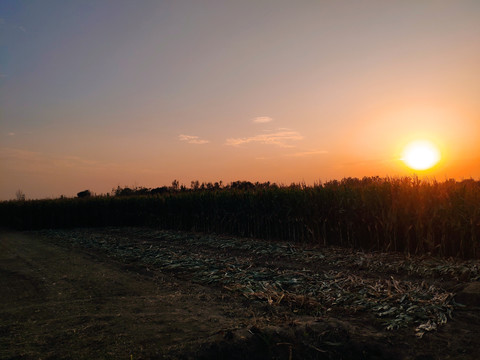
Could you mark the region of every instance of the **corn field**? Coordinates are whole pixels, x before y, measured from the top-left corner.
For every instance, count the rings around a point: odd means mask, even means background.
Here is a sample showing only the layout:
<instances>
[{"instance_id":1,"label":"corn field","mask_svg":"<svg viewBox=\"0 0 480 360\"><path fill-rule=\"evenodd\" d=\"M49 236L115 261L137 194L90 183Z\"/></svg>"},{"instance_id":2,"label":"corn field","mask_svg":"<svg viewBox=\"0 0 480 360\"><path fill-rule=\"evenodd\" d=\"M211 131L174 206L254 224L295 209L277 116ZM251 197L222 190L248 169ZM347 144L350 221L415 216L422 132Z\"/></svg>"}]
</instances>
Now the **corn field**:
<instances>
[{"instance_id":1,"label":"corn field","mask_svg":"<svg viewBox=\"0 0 480 360\"><path fill-rule=\"evenodd\" d=\"M413 254L432 254L465 258L480 258L480 181L422 181L415 177L397 178L368 177L363 179L351 178L310 186L295 184L288 186L267 185L263 184L244 187L238 186L180 189L153 195L109 196L97 196L82 198L65 198L50 200L5 201L0 203L0 226L23 229L111 226L152 226L157 228L233 235L274 240L282 240L357 248L373 251L398 251Z\"/></svg>"}]
</instances>

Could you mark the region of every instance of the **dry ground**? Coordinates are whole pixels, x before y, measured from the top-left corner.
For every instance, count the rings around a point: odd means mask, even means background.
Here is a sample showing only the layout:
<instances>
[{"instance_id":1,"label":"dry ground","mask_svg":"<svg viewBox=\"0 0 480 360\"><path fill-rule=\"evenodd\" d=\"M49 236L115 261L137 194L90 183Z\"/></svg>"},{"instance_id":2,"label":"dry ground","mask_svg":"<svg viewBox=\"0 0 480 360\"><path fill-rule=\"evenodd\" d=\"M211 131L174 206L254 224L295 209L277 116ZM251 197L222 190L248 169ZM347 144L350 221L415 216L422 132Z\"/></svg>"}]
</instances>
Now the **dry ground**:
<instances>
[{"instance_id":1,"label":"dry ground","mask_svg":"<svg viewBox=\"0 0 480 360\"><path fill-rule=\"evenodd\" d=\"M398 255L362 253L348 250L294 246L287 243L270 243L257 240L160 231L149 229L121 229L107 228L33 232L0 232L0 359L57 359L61 358L96 359L186 359L207 358L223 359L477 359L480 340L480 310L476 306L459 307L451 300L467 284L479 280L479 263L408 258Z\"/></svg>"}]
</instances>

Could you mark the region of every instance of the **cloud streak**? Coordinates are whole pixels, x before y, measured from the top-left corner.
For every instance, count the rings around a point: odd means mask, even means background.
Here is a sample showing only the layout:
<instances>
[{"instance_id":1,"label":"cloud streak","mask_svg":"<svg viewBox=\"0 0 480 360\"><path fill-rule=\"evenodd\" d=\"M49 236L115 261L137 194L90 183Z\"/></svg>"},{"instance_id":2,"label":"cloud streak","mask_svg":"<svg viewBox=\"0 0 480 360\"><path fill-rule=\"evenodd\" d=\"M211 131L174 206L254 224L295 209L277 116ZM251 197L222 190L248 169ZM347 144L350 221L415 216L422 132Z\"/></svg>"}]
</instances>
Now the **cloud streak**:
<instances>
[{"instance_id":1,"label":"cloud streak","mask_svg":"<svg viewBox=\"0 0 480 360\"><path fill-rule=\"evenodd\" d=\"M37 175L50 175L59 176L59 174L74 173L79 175L87 173L104 174L108 174L117 173L122 174L128 171L130 172L150 174L158 174L157 169L150 169L140 166L136 163L118 162L108 162L82 158L83 157L64 155L57 155L31 151L23 149L0 147L0 161L8 171L12 171L31 174L34 178Z\"/></svg>"},{"instance_id":2,"label":"cloud streak","mask_svg":"<svg viewBox=\"0 0 480 360\"><path fill-rule=\"evenodd\" d=\"M266 116L260 116L262 117L257 117L252 120L255 123L268 123L273 121L273 118Z\"/></svg>"},{"instance_id":3,"label":"cloud streak","mask_svg":"<svg viewBox=\"0 0 480 360\"><path fill-rule=\"evenodd\" d=\"M298 141L304 138L300 133L287 129L282 128L277 130L278 131L242 138L228 138L225 143L225 145L234 146L239 146L245 144L253 143L257 143L271 145L275 145L283 147L292 147L292 145L287 144L287 142L294 141Z\"/></svg>"},{"instance_id":4,"label":"cloud streak","mask_svg":"<svg viewBox=\"0 0 480 360\"><path fill-rule=\"evenodd\" d=\"M309 151L298 152L294 153L285 155L285 156L290 157L302 157L316 155L321 155L329 153L327 150L311 150Z\"/></svg>"},{"instance_id":5,"label":"cloud streak","mask_svg":"<svg viewBox=\"0 0 480 360\"><path fill-rule=\"evenodd\" d=\"M178 137L180 141L184 141L191 144L198 144L196 145L206 144L210 142L210 141L203 139L199 138L201 137L196 136L181 134Z\"/></svg>"},{"instance_id":6,"label":"cloud streak","mask_svg":"<svg viewBox=\"0 0 480 360\"><path fill-rule=\"evenodd\" d=\"M14 148L0 148L0 160L10 169L22 172L43 173L53 173L59 170L74 169L82 170L101 169L112 168L112 164L104 163L97 161L85 159L75 156L70 156L66 155L62 156L55 155Z\"/></svg>"}]
</instances>

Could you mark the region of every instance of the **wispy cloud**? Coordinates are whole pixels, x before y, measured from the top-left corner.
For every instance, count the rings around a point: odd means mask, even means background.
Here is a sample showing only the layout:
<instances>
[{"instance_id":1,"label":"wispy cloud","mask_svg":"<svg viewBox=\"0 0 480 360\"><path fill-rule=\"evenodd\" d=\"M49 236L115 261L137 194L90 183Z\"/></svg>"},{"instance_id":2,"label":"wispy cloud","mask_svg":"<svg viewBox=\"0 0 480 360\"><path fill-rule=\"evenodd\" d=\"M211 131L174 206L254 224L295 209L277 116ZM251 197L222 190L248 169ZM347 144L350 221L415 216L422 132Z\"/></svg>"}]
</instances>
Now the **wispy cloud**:
<instances>
[{"instance_id":1,"label":"wispy cloud","mask_svg":"<svg viewBox=\"0 0 480 360\"><path fill-rule=\"evenodd\" d=\"M179 138L180 141L185 141L191 144L197 144L201 145L202 144L206 144L210 142L210 141L203 139L197 136L188 135L180 134L178 138Z\"/></svg>"},{"instance_id":2,"label":"wispy cloud","mask_svg":"<svg viewBox=\"0 0 480 360\"><path fill-rule=\"evenodd\" d=\"M135 162L109 162L67 155L58 155L32 151L15 148L0 147L0 163L11 172L27 173L33 176L40 174L45 174L57 176L61 173L70 173L83 174L87 173L106 174L110 174L114 173L123 174L129 171L135 171L135 173L139 173L158 174L158 169L149 169L139 165Z\"/></svg>"},{"instance_id":3,"label":"wispy cloud","mask_svg":"<svg viewBox=\"0 0 480 360\"><path fill-rule=\"evenodd\" d=\"M304 138L301 134L296 131L291 130L287 129L280 129L276 131L244 138L228 138L225 143L225 145L233 146L237 146L250 143L258 143L271 145L275 145L283 147L293 147L286 142L293 141L298 141Z\"/></svg>"},{"instance_id":4,"label":"wispy cloud","mask_svg":"<svg viewBox=\"0 0 480 360\"><path fill-rule=\"evenodd\" d=\"M255 117L252 121L255 123L268 123L273 121L273 118L266 116L262 116L258 117Z\"/></svg>"},{"instance_id":5,"label":"wispy cloud","mask_svg":"<svg viewBox=\"0 0 480 360\"><path fill-rule=\"evenodd\" d=\"M392 157L391 158L387 158L367 159L355 161L350 161L341 163L342 166L349 166L347 167L356 166L360 166L376 164L387 164L402 161L400 158L396 158Z\"/></svg>"},{"instance_id":6,"label":"wispy cloud","mask_svg":"<svg viewBox=\"0 0 480 360\"><path fill-rule=\"evenodd\" d=\"M15 28L23 32L24 33L28 32L27 31L25 28L25 27L18 25L16 26L15 27Z\"/></svg>"},{"instance_id":7,"label":"wispy cloud","mask_svg":"<svg viewBox=\"0 0 480 360\"><path fill-rule=\"evenodd\" d=\"M15 134L14 132L9 132L7 135L11 137L16 135Z\"/></svg>"},{"instance_id":8,"label":"wispy cloud","mask_svg":"<svg viewBox=\"0 0 480 360\"><path fill-rule=\"evenodd\" d=\"M0 159L5 160L10 160L8 159L17 160L36 160L40 157L40 153L21 149L9 148L0 148Z\"/></svg>"},{"instance_id":9,"label":"wispy cloud","mask_svg":"<svg viewBox=\"0 0 480 360\"><path fill-rule=\"evenodd\" d=\"M329 153L327 150L311 150L309 151L298 152L294 153L285 155L285 156L290 157L301 157L317 155L321 155Z\"/></svg>"},{"instance_id":10,"label":"wispy cloud","mask_svg":"<svg viewBox=\"0 0 480 360\"><path fill-rule=\"evenodd\" d=\"M103 169L110 166L112 164L101 163L97 161L85 159L75 156L61 155L61 156L14 148L0 148L0 159L12 169L19 171L24 171L41 173L52 172L62 169L76 168L79 169L90 170L93 168L98 168Z\"/></svg>"}]
</instances>

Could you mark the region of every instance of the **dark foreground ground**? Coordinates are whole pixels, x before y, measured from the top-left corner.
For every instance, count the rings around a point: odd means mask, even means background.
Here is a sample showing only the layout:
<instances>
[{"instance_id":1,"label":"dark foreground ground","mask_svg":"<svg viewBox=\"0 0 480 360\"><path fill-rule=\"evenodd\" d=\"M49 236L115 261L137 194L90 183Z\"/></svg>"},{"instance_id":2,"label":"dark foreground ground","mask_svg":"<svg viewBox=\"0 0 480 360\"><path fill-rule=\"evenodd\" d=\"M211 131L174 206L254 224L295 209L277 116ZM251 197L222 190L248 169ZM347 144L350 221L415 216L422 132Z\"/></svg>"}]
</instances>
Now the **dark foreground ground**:
<instances>
[{"instance_id":1,"label":"dark foreground ground","mask_svg":"<svg viewBox=\"0 0 480 360\"><path fill-rule=\"evenodd\" d=\"M335 248L320 248L211 235L160 231L144 228L100 228L16 233L0 231L0 359L11 359L275 359L478 359L480 342L480 310L475 285L480 279L480 262L407 257L396 254L367 253Z\"/></svg>"}]
</instances>

